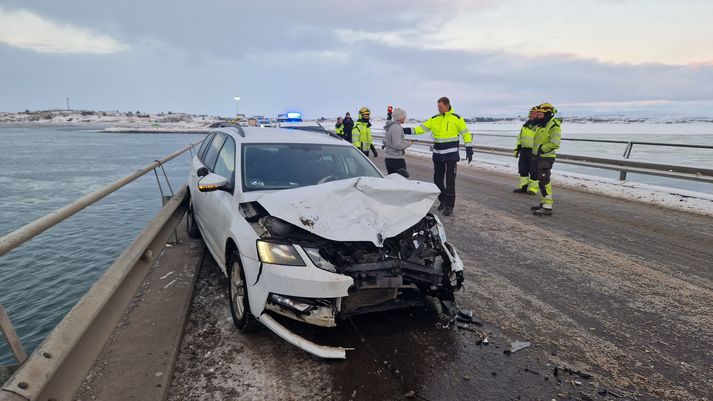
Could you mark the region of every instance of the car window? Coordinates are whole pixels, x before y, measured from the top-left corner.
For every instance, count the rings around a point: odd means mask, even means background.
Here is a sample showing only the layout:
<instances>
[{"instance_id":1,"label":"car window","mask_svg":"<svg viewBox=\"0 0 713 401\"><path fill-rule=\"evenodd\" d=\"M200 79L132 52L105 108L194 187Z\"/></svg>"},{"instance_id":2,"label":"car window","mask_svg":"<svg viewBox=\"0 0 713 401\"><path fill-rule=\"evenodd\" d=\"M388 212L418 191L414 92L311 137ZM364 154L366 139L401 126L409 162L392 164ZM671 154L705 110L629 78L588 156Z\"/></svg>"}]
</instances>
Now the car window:
<instances>
[{"instance_id":1,"label":"car window","mask_svg":"<svg viewBox=\"0 0 713 401\"><path fill-rule=\"evenodd\" d=\"M202 161L203 159L204 154L215 133L209 133L204 140L197 153L198 158Z\"/></svg>"},{"instance_id":2,"label":"car window","mask_svg":"<svg viewBox=\"0 0 713 401\"><path fill-rule=\"evenodd\" d=\"M308 144L243 144L242 149L242 182L244 191L272 189L283 189L320 184L325 182L362 176L375 177L382 177L381 173L369 162L359 150L352 146Z\"/></svg>"},{"instance_id":3,"label":"car window","mask_svg":"<svg viewBox=\"0 0 713 401\"><path fill-rule=\"evenodd\" d=\"M235 168L235 143L232 137L228 137L225 142L221 150L213 168L213 172L226 178L233 182L233 175Z\"/></svg>"},{"instance_id":4,"label":"car window","mask_svg":"<svg viewBox=\"0 0 713 401\"><path fill-rule=\"evenodd\" d=\"M210 144L207 148L205 155L203 159L204 165L210 169L214 166L220 150L222 147L225 140L226 134L218 132Z\"/></svg>"}]
</instances>

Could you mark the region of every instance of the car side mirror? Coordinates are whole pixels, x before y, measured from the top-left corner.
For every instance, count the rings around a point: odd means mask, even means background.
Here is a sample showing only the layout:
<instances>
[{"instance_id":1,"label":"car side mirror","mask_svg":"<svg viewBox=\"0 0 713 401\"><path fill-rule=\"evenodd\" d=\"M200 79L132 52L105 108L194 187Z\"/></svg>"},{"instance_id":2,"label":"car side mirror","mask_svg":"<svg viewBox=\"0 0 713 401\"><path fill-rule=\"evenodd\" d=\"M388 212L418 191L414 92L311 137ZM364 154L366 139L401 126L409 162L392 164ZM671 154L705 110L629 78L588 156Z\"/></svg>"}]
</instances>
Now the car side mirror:
<instances>
[{"instance_id":1,"label":"car side mirror","mask_svg":"<svg viewBox=\"0 0 713 401\"><path fill-rule=\"evenodd\" d=\"M205 167L201 167L196 171L197 176L201 177L205 177L206 176L210 173L208 169Z\"/></svg>"},{"instance_id":2,"label":"car side mirror","mask_svg":"<svg viewBox=\"0 0 713 401\"><path fill-rule=\"evenodd\" d=\"M222 176L212 173L210 173L205 176L199 181L198 186L199 191L204 192L211 192L223 189L226 189L229 183L228 179Z\"/></svg>"}]
</instances>

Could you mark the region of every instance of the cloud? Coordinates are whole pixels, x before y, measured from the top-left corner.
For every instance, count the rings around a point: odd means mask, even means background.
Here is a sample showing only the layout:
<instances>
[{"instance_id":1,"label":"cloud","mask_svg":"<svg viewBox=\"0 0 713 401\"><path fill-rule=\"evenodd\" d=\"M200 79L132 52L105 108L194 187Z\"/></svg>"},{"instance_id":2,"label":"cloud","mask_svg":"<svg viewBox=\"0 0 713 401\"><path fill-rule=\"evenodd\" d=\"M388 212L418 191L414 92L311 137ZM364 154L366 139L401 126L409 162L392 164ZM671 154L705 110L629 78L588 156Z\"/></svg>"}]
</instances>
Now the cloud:
<instances>
[{"instance_id":1,"label":"cloud","mask_svg":"<svg viewBox=\"0 0 713 401\"><path fill-rule=\"evenodd\" d=\"M14 9L30 9L34 13L96 33L109 33L117 43L131 43L131 50L104 56L46 54L0 45L0 76L10 77L0 100L0 109L22 110L58 105L67 96L87 108L160 111L173 110L229 115L234 112L233 95L241 95L240 111L271 116L290 108L301 109L308 117L331 116L369 104L379 116L387 103L405 107L414 118L432 116L436 98L446 95L452 98L457 111L466 116L522 115L530 105L550 100L563 113L630 109L681 110L710 115L713 96L713 63L645 64L603 62L604 58L582 52L573 46L550 46L531 53L526 46L541 37L526 37L522 48L500 47L482 48L472 44L484 39L473 34L472 26L494 20L482 29L504 36L508 29L493 29L493 23L506 23L511 16L530 17L528 13L508 12L517 1L433 0L414 7L412 1L396 0L388 2L364 1L357 10L342 3L312 0L239 3L211 0L199 3L164 0L109 2L22 0L0 0ZM701 60L712 60L705 47L701 47ZM508 14L501 19L491 17L497 12ZM554 27L565 27L560 17ZM619 2L612 0L606 4L614 6Z\"/></svg>"},{"instance_id":2,"label":"cloud","mask_svg":"<svg viewBox=\"0 0 713 401\"><path fill-rule=\"evenodd\" d=\"M127 49L128 47L109 36L96 33L88 29L79 27L69 24L62 24L43 17L26 10L19 10L7 11L0 8L0 42L19 48L31 50L42 53L83 53L106 54L118 52Z\"/></svg>"}]
</instances>

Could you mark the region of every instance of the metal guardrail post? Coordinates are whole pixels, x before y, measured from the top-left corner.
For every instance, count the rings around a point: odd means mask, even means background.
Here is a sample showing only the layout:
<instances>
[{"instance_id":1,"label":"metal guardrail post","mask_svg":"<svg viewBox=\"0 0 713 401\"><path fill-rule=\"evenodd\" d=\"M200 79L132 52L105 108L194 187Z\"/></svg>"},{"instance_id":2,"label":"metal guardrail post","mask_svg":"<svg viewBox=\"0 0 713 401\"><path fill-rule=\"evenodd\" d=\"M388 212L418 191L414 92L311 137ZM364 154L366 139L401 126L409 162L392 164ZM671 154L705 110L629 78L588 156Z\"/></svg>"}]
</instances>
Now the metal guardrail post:
<instances>
[{"instance_id":1,"label":"metal guardrail post","mask_svg":"<svg viewBox=\"0 0 713 401\"><path fill-rule=\"evenodd\" d=\"M27 359L27 355L15 330L8 315L6 310L3 305L0 305L0 332L4 335L5 339L18 363L21 364Z\"/></svg>"},{"instance_id":2,"label":"metal guardrail post","mask_svg":"<svg viewBox=\"0 0 713 401\"><path fill-rule=\"evenodd\" d=\"M624 158L629 159L630 154L633 147L633 142L629 141L623 155ZM619 179L621 181L625 181L627 176L627 172L621 169Z\"/></svg>"}]
</instances>

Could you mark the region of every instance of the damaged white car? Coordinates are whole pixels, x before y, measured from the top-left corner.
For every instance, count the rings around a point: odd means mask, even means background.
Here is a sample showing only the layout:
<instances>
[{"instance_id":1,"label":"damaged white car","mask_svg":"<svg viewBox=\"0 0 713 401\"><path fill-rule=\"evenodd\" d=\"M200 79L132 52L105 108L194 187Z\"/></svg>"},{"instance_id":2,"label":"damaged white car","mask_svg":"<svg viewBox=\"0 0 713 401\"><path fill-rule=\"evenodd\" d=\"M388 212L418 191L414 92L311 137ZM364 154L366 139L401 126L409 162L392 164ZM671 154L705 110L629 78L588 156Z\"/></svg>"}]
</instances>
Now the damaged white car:
<instances>
[{"instance_id":1,"label":"damaged white car","mask_svg":"<svg viewBox=\"0 0 713 401\"><path fill-rule=\"evenodd\" d=\"M212 130L190 163L188 184L190 193L188 224L190 236L201 235L214 259L230 280L229 297L232 316L238 329L245 331L260 323L291 343L315 355L326 358L345 358L345 348L318 345L294 333L274 319L275 314L318 326L331 327L349 315L423 305L427 295L450 301L463 282L463 264L454 248L447 242L443 226L437 217L428 212L440 192L434 184L408 180L396 174L385 177L364 155L349 143L324 134L274 128L243 128L231 126Z\"/></svg>"}]
</instances>

